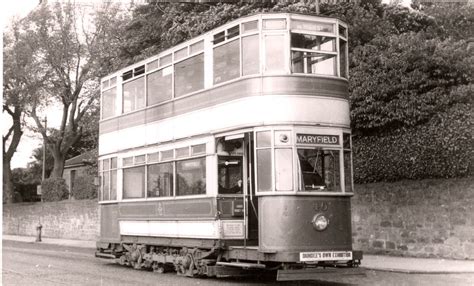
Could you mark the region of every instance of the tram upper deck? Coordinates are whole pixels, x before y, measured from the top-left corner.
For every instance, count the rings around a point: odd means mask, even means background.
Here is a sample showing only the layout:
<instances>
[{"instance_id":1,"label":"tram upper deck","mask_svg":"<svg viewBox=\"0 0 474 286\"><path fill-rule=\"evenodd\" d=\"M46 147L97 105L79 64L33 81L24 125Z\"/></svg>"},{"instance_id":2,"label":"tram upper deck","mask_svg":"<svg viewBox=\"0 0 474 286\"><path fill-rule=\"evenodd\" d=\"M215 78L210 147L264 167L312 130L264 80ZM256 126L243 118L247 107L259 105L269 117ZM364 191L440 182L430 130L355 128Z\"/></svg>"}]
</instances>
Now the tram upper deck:
<instances>
[{"instance_id":1,"label":"tram upper deck","mask_svg":"<svg viewBox=\"0 0 474 286\"><path fill-rule=\"evenodd\" d=\"M347 85L348 66L347 25L338 19L287 13L271 13L243 17L183 43L145 60L120 70L102 79L101 112L99 147L99 156L139 147L245 127L255 127L274 124L313 125L350 128Z\"/></svg>"}]
</instances>

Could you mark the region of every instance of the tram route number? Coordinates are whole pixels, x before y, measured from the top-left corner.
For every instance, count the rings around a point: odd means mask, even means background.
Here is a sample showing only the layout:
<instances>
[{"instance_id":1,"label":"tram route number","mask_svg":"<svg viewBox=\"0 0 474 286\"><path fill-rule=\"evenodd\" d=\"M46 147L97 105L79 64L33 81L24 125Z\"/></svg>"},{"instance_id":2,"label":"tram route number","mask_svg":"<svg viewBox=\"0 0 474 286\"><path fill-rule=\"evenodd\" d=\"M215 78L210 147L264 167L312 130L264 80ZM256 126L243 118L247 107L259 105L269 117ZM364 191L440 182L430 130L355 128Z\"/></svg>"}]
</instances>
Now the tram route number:
<instances>
[{"instance_id":1,"label":"tram route number","mask_svg":"<svg viewBox=\"0 0 474 286\"><path fill-rule=\"evenodd\" d=\"M301 252L300 255L300 260L301 262L322 261L327 261L348 260L352 260L352 252L350 251L332 251L330 252Z\"/></svg>"}]
</instances>

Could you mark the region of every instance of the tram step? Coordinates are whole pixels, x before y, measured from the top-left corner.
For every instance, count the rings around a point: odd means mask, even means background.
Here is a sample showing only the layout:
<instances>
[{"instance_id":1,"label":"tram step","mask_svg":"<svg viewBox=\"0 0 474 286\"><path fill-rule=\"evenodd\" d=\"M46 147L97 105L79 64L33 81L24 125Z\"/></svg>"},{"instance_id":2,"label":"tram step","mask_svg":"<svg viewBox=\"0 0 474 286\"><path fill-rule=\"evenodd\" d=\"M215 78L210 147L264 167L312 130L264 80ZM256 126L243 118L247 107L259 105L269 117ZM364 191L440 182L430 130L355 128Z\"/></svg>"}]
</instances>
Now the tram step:
<instances>
[{"instance_id":1,"label":"tram step","mask_svg":"<svg viewBox=\"0 0 474 286\"><path fill-rule=\"evenodd\" d=\"M251 269L262 269L266 267L264 264L251 263L235 262L217 262L216 265L225 266L235 267Z\"/></svg>"}]
</instances>

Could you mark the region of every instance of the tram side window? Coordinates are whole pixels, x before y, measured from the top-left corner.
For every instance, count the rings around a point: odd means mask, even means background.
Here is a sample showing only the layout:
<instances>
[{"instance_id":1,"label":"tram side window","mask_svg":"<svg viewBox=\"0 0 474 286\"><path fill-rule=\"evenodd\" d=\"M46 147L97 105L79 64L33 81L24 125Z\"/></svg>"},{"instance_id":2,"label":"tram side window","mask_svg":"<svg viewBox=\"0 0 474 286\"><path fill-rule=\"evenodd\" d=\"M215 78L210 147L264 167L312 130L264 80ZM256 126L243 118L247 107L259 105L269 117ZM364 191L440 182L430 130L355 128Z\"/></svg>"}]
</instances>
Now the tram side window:
<instances>
[{"instance_id":1,"label":"tram side window","mask_svg":"<svg viewBox=\"0 0 474 286\"><path fill-rule=\"evenodd\" d=\"M339 153L341 151L333 150L309 149L298 149L298 156L300 165L301 177L303 186L302 191L322 191L339 192L341 191L340 182Z\"/></svg>"},{"instance_id":2,"label":"tram side window","mask_svg":"<svg viewBox=\"0 0 474 286\"><path fill-rule=\"evenodd\" d=\"M145 107L145 102L144 77L142 77L128 82L123 85L123 113L125 113L140 109Z\"/></svg>"},{"instance_id":3,"label":"tram side window","mask_svg":"<svg viewBox=\"0 0 474 286\"><path fill-rule=\"evenodd\" d=\"M164 69L157 71L147 75L147 104L148 106L162 102L168 100L172 99L172 66Z\"/></svg>"},{"instance_id":4,"label":"tram side window","mask_svg":"<svg viewBox=\"0 0 474 286\"><path fill-rule=\"evenodd\" d=\"M102 93L102 119L105 119L117 115L115 114L116 98L116 88L114 87Z\"/></svg>"},{"instance_id":5,"label":"tram side window","mask_svg":"<svg viewBox=\"0 0 474 286\"><path fill-rule=\"evenodd\" d=\"M136 167L128 168L123 169L123 199L144 198L145 196L145 166L140 166Z\"/></svg>"},{"instance_id":6,"label":"tram side window","mask_svg":"<svg viewBox=\"0 0 474 286\"><path fill-rule=\"evenodd\" d=\"M292 73L299 73L315 74L328 75L337 75L337 64L336 41L336 37L320 36L296 33L291 33L291 45Z\"/></svg>"},{"instance_id":7,"label":"tram side window","mask_svg":"<svg viewBox=\"0 0 474 286\"><path fill-rule=\"evenodd\" d=\"M240 77L240 53L239 40L235 40L225 44L218 47L214 48L214 58L213 62L214 68L214 84L220 83L236 78Z\"/></svg>"},{"instance_id":8,"label":"tram side window","mask_svg":"<svg viewBox=\"0 0 474 286\"><path fill-rule=\"evenodd\" d=\"M199 54L199 55L189 58L180 62L175 65L175 80L174 84L175 88L175 97L179 97L192 92L200 90L204 88L204 54Z\"/></svg>"},{"instance_id":9,"label":"tram side window","mask_svg":"<svg viewBox=\"0 0 474 286\"><path fill-rule=\"evenodd\" d=\"M350 136L352 136L348 133L343 133L343 145L344 151L343 155L344 163L344 176L345 188L345 192L353 192L352 177L352 166L351 145L351 140Z\"/></svg>"},{"instance_id":10,"label":"tram side window","mask_svg":"<svg viewBox=\"0 0 474 286\"><path fill-rule=\"evenodd\" d=\"M117 200L117 158L106 159L101 161L100 167L101 187L101 194L100 198L104 201L111 200Z\"/></svg>"},{"instance_id":11,"label":"tram side window","mask_svg":"<svg viewBox=\"0 0 474 286\"><path fill-rule=\"evenodd\" d=\"M177 182L176 195L178 196L197 195L206 193L206 158L196 158L198 159L193 159L178 161L176 163L176 170Z\"/></svg>"},{"instance_id":12,"label":"tram side window","mask_svg":"<svg viewBox=\"0 0 474 286\"><path fill-rule=\"evenodd\" d=\"M167 163L157 164L147 166L148 170L147 177L147 197L168 197L173 195L173 165L172 161Z\"/></svg>"},{"instance_id":13,"label":"tram side window","mask_svg":"<svg viewBox=\"0 0 474 286\"><path fill-rule=\"evenodd\" d=\"M265 35L265 71L270 73L275 72L282 72L285 68L285 60L284 56L285 52L285 46L284 42L285 36L283 35Z\"/></svg>"},{"instance_id":14,"label":"tram side window","mask_svg":"<svg viewBox=\"0 0 474 286\"><path fill-rule=\"evenodd\" d=\"M340 56L340 69L341 77L347 78L348 74L348 70L347 72L348 67L348 63L346 54L347 50L347 42L344 40L340 39L339 44L340 42L339 46L340 52L339 50Z\"/></svg>"},{"instance_id":15,"label":"tram side window","mask_svg":"<svg viewBox=\"0 0 474 286\"><path fill-rule=\"evenodd\" d=\"M242 74L243 76L255 74L258 74L260 69L259 48L259 35L258 34L254 35L248 36L242 38Z\"/></svg>"}]
</instances>

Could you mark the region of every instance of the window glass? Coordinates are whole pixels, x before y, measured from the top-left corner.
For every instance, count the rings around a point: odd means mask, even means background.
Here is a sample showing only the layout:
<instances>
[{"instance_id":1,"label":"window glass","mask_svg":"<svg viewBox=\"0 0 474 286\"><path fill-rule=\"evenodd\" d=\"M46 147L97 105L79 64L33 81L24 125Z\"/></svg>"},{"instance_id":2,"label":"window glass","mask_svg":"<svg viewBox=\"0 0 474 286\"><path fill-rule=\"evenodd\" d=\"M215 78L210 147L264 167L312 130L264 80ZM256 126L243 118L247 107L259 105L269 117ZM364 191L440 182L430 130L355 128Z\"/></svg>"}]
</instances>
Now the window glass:
<instances>
[{"instance_id":1,"label":"window glass","mask_svg":"<svg viewBox=\"0 0 474 286\"><path fill-rule=\"evenodd\" d=\"M353 192L352 179L352 167L351 152L349 151L344 151L344 171L345 191L348 192Z\"/></svg>"},{"instance_id":2,"label":"window glass","mask_svg":"<svg viewBox=\"0 0 474 286\"><path fill-rule=\"evenodd\" d=\"M240 31L239 25L232 27L227 30L227 39L230 39L235 37L239 35Z\"/></svg>"},{"instance_id":3,"label":"window glass","mask_svg":"<svg viewBox=\"0 0 474 286\"><path fill-rule=\"evenodd\" d=\"M242 157L232 156L219 156L218 163L218 182L219 188L218 190L219 194L242 194L243 190L242 161Z\"/></svg>"},{"instance_id":4,"label":"window glass","mask_svg":"<svg viewBox=\"0 0 474 286\"><path fill-rule=\"evenodd\" d=\"M110 200L116 200L117 198L117 170L113 170L109 172L111 177L110 182Z\"/></svg>"},{"instance_id":5,"label":"window glass","mask_svg":"<svg viewBox=\"0 0 474 286\"><path fill-rule=\"evenodd\" d=\"M343 133L343 148L346 149L351 149L350 140L350 135L351 137L350 133Z\"/></svg>"},{"instance_id":6,"label":"window glass","mask_svg":"<svg viewBox=\"0 0 474 286\"><path fill-rule=\"evenodd\" d=\"M205 144L201 144L199 145L195 145L191 147L192 151L192 155L194 155L205 154L206 152L206 146Z\"/></svg>"},{"instance_id":7,"label":"window glass","mask_svg":"<svg viewBox=\"0 0 474 286\"><path fill-rule=\"evenodd\" d=\"M107 159L103 160L103 170L105 171L110 169L110 159Z\"/></svg>"},{"instance_id":8,"label":"window glass","mask_svg":"<svg viewBox=\"0 0 474 286\"><path fill-rule=\"evenodd\" d=\"M176 195L179 196L206 194L206 162L205 158L199 158L197 159L185 160L176 162L177 184Z\"/></svg>"},{"instance_id":9,"label":"window glass","mask_svg":"<svg viewBox=\"0 0 474 286\"><path fill-rule=\"evenodd\" d=\"M268 72L272 72L283 71L285 67L284 62L284 49L285 51L284 35L265 35L265 57L266 55L265 61L266 65L265 70Z\"/></svg>"},{"instance_id":10,"label":"window glass","mask_svg":"<svg viewBox=\"0 0 474 286\"><path fill-rule=\"evenodd\" d=\"M157 151L156 153L152 153L147 155L148 156L147 159L148 162L155 162L159 161L159 154Z\"/></svg>"},{"instance_id":11,"label":"window glass","mask_svg":"<svg viewBox=\"0 0 474 286\"><path fill-rule=\"evenodd\" d=\"M184 48L183 48L179 50L174 53L174 60L177 61L183 58L187 57L188 53L188 48L186 47Z\"/></svg>"},{"instance_id":12,"label":"window glass","mask_svg":"<svg viewBox=\"0 0 474 286\"><path fill-rule=\"evenodd\" d=\"M164 70L160 70L147 75L147 103L149 106L168 100L172 99L172 73L163 74Z\"/></svg>"},{"instance_id":13,"label":"window glass","mask_svg":"<svg viewBox=\"0 0 474 286\"><path fill-rule=\"evenodd\" d=\"M344 37L347 38L347 29L344 27L340 25L339 26L339 35Z\"/></svg>"},{"instance_id":14,"label":"window glass","mask_svg":"<svg viewBox=\"0 0 474 286\"><path fill-rule=\"evenodd\" d=\"M126 157L128 158L123 158L122 163L123 166L129 166L133 165L133 157Z\"/></svg>"},{"instance_id":15,"label":"window glass","mask_svg":"<svg viewBox=\"0 0 474 286\"><path fill-rule=\"evenodd\" d=\"M102 82L102 89L104 89L108 87L109 85L109 80L105 80L103 81Z\"/></svg>"},{"instance_id":16,"label":"window glass","mask_svg":"<svg viewBox=\"0 0 474 286\"><path fill-rule=\"evenodd\" d=\"M308 49L326 51L336 51L336 41L334 37L320 36L311 35L305 34L291 33L291 46L294 48Z\"/></svg>"},{"instance_id":17,"label":"window glass","mask_svg":"<svg viewBox=\"0 0 474 286\"><path fill-rule=\"evenodd\" d=\"M145 163L146 158L145 155L138 155L140 156L135 156L135 164L141 164Z\"/></svg>"},{"instance_id":18,"label":"window glass","mask_svg":"<svg viewBox=\"0 0 474 286\"><path fill-rule=\"evenodd\" d=\"M148 178L147 189L147 197L168 197L173 195L173 162L151 165L148 166L147 180Z\"/></svg>"},{"instance_id":19,"label":"window glass","mask_svg":"<svg viewBox=\"0 0 474 286\"><path fill-rule=\"evenodd\" d=\"M251 32L253 31L257 31L258 29L258 20L256 20L252 21L246 22L242 24L243 33Z\"/></svg>"},{"instance_id":20,"label":"window glass","mask_svg":"<svg viewBox=\"0 0 474 286\"><path fill-rule=\"evenodd\" d=\"M117 167L117 158L115 157L113 158L111 158L111 167L112 169L116 169Z\"/></svg>"},{"instance_id":21,"label":"window glass","mask_svg":"<svg viewBox=\"0 0 474 286\"><path fill-rule=\"evenodd\" d=\"M202 54L189 58L175 65L175 96L177 97L199 90L204 88L204 56L205 55Z\"/></svg>"},{"instance_id":22,"label":"window glass","mask_svg":"<svg viewBox=\"0 0 474 286\"><path fill-rule=\"evenodd\" d=\"M139 166L141 167L136 167L123 169L123 196L125 199L138 198L145 198L145 166Z\"/></svg>"},{"instance_id":23,"label":"window glass","mask_svg":"<svg viewBox=\"0 0 474 286\"><path fill-rule=\"evenodd\" d=\"M263 29L266 30L285 29L286 29L286 19L266 19L264 20L263 21Z\"/></svg>"},{"instance_id":24,"label":"window glass","mask_svg":"<svg viewBox=\"0 0 474 286\"><path fill-rule=\"evenodd\" d=\"M172 60L172 54L169 54L165 56L159 58L159 65L160 67L165 66L169 64L171 64Z\"/></svg>"},{"instance_id":25,"label":"window glass","mask_svg":"<svg viewBox=\"0 0 474 286\"><path fill-rule=\"evenodd\" d=\"M116 85L116 77L112 77L114 78L110 78L110 86L112 86Z\"/></svg>"},{"instance_id":26,"label":"window glass","mask_svg":"<svg viewBox=\"0 0 474 286\"><path fill-rule=\"evenodd\" d=\"M236 40L214 48L214 59L213 63L214 75L214 84L216 84L230 80L236 78L240 76L240 61L239 42L240 41Z\"/></svg>"},{"instance_id":27,"label":"window glass","mask_svg":"<svg viewBox=\"0 0 474 286\"><path fill-rule=\"evenodd\" d=\"M198 42L191 45L190 46L190 53L193 54L204 50L204 41L202 40Z\"/></svg>"},{"instance_id":28,"label":"window glass","mask_svg":"<svg viewBox=\"0 0 474 286\"><path fill-rule=\"evenodd\" d=\"M257 132L256 138L257 140L257 148L266 147L271 147L271 131L265 131L261 132Z\"/></svg>"},{"instance_id":29,"label":"window glass","mask_svg":"<svg viewBox=\"0 0 474 286\"><path fill-rule=\"evenodd\" d=\"M292 51L292 72L297 73L306 73L328 75L336 75L337 68L336 65L336 55L315 53L308 52Z\"/></svg>"},{"instance_id":30,"label":"window glass","mask_svg":"<svg viewBox=\"0 0 474 286\"><path fill-rule=\"evenodd\" d=\"M298 149L298 155L303 186L303 191L327 191L336 192L341 191L340 184L339 157L339 151L315 149Z\"/></svg>"},{"instance_id":31,"label":"window glass","mask_svg":"<svg viewBox=\"0 0 474 286\"><path fill-rule=\"evenodd\" d=\"M126 83L123 86L123 112L125 113L139 109L145 107L144 80L146 79L143 77L136 79Z\"/></svg>"},{"instance_id":32,"label":"window glass","mask_svg":"<svg viewBox=\"0 0 474 286\"><path fill-rule=\"evenodd\" d=\"M306 30L314 32L321 32L334 33L334 25L330 23L326 23L310 21L302 20L292 20L291 23L291 28L294 29L302 30Z\"/></svg>"},{"instance_id":33,"label":"window glass","mask_svg":"<svg viewBox=\"0 0 474 286\"><path fill-rule=\"evenodd\" d=\"M110 200L110 193L109 195L110 187L110 176L109 172L104 172L103 175L103 200Z\"/></svg>"},{"instance_id":34,"label":"window glass","mask_svg":"<svg viewBox=\"0 0 474 286\"><path fill-rule=\"evenodd\" d=\"M153 60L155 61L152 61L146 64L146 70L149 71L153 70L157 68L158 68L158 60Z\"/></svg>"},{"instance_id":35,"label":"window glass","mask_svg":"<svg viewBox=\"0 0 474 286\"><path fill-rule=\"evenodd\" d=\"M275 167L276 191L292 191L293 187L293 180L292 182L293 174L293 166L292 149L275 149Z\"/></svg>"},{"instance_id":36,"label":"window glass","mask_svg":"<svg viewBox=\"0 0 474 286\"><path fill-rule=\"evenodd\" d=\"M186 147L182 148L178 148L175 150L176 158L181 158L190 156L189 155L189 147Z\"/></svg>"},{"instance_id":37,"label":"window glass","mask_svg":"<svg viewBox=\"0 0 474 286\"><path fill-rule=\"evenodd\" d=\"M272 190L272 177L271 172L272 168L271 159L271 149L261 149L257 151L257 181L258 179L257 190L259 192L266 192Z\"/></svg>"},{"instance_id":38,"label":"window glass","mask_svg":"<svg viewBox=\"0 0 474 286\"><path fill-rule=\"evenodd\" d=\"M245 77L245 75L258 74L259 72L260 63L259 58L259 34L245 37L242 38L242 72Z\"/></svg>"},{"instance_id":39,"label":"window glass","mask_svg":"<svg viewBox=\"0 0 474 286\"><path fill-rule=\"evenodd\" d=\"M347 78L348 74L347 70L348 68L348 63L346 55L347 43L346 41L342 40L340 40L339 45L340 53L339 51L340 57L340 67L341 77Z\"/></svg>"},{"instance_id":40,"label":"window glass","mask_svg":"<svg viewBox=\"0 0 474 286\"><path fill-rule=\"evenodd\" d=\"M105 119L116 115L115 109L116 103L116 88L114 87L102 93L102 119Z\"/></svg>"},{"instance_id":41,"label":"window glass","mask_svg":"<svg viewBox=\"0 0 474 286\"><path fill-rule=\"evenodd\" d=\"M223 32L220 32L214 35L214 38L213 43L216 44L217 44L224 41L225 39L225 31L221 31Z\"/></svg>"},{"instance_id":42,"label":"window glass","mask_svg":"<svg viewBox=\"0 0 474 286\"><path fill-rule=\"evenodd\" d=\"M170 160L174 158L174 151L172 150L168 150L166 151L162 151L161 154L161 160Z\"/></svg>"},{"instance_id":43,"label":"window glass","mask_svg":"<svg viewBox=\"0 0 474 286\"><path fill-rule=\"evenodd\" d=\"M145 65L141 65L143 66L136 67L133 72L133 74L135 77L144 73L145 73Z\"/></svg>"}]
</instances>

